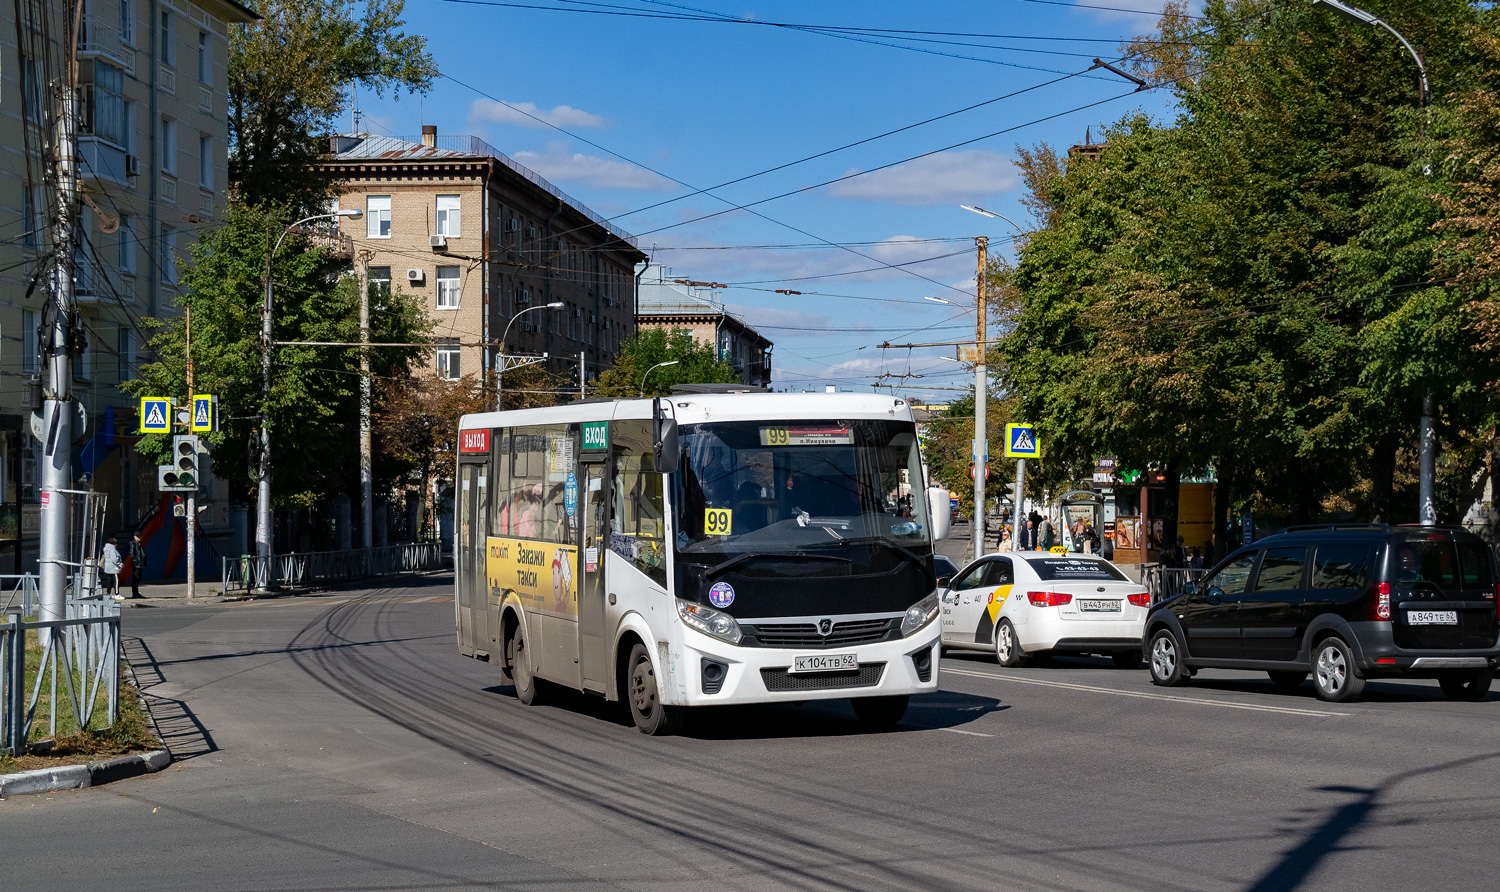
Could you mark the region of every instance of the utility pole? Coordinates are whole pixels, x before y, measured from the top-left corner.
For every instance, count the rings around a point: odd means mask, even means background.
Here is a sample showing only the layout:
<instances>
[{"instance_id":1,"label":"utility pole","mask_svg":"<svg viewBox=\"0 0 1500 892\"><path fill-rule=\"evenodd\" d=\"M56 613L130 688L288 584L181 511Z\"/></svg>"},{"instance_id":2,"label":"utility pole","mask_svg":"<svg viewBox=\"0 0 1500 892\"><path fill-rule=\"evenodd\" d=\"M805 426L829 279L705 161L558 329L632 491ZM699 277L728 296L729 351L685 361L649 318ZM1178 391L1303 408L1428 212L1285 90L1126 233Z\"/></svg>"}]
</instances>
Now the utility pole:
<instances>
[{"instance_id":1,"label":"utility pole","mask_svg":"<svg viewBox=\"0 0 1500 892\"><path fill-rule=\"evenodd\" d=\"M270 498L271 448L269 407L271 388L271 351L273 339L272 322L272 262L273 248L267 221L264 302L262 312L262 404L259 423L260 442L258 470L256 533L256 555L263 568L266 589L272 589L275 585L272 551L272 526Z\"/></svg>"},{"instance_id":2,"label":"utility pole","mask_svg":"<svg viewBox=\"0 0 1500 892\"><path fill-rule=\"evenodd\" d=\"M585 354L582 350L579 355L579 382L580 400L586 399L585 364Z\"/></svg>"},{"instance_id":3,"label":"utility pole","mask_svg":"<svg viewBox=\"0 0 1500 892\"><path fill-rule=\"evenodd\" d=\"M201 479L201 475L194 479L194 488L187 491L186 499L186 579L188 600L192 601L195 595L196 527L197 523L196 488ZM194 389L194 367L191 352L191 305L185 309L185 326L186 380L189 431L191 431L195 407L193 399ZM179 459L174 450L172 460L175 464ZM194 466L196 467L198 458L194 454Z\"/></svg>"},{"instance_id":4,"label":"utility pole","mask_svg":"<svg viewBox=\"0 0 1500 892\"><path fill-rule=\"evenodd\" d=\"M40 592L39 621L63 620L65 613L70 537L72 467L71 463L72 411L70 353L75 306L74 273L77 214L77 39L82 2L65 6L69 10L67 63L64 75L58 85L57 161L58 189L53 240L51 303L52 317L46 337L48 383L43 411L44 451L41 486L39 553ZM41 630L44 645L51 630ZM82 555L85 562L94 556Z\"/></svg>"},{"instance_id":5,"label":"utility pole","mask_svg":"<svg viewBox=\"0 0 1500 892\"><path fill-rule=\"evenodd\" d=\"M369 303L369 263L374 253L367 249L360 249L357 267L358 284L360 299L360 339L361 343L360 364L361 387L360 440L360 472L362 507L362 543L364 549L369 550L373 542L373 491L371 425L371 371L368 345L370 340Z\"/></svg>"},{"instance_id":6,"label":"utility pole","mask_svg":"<svg viewBox=\"0 0 1500 892\"><path fill-rule=\"evenodd\" d=\"M987 376L985 354L987 348L985 271L987 259L987 237L981 236L975 239L977 246L976 364L975 369L975 437L973 442L974 470L974 491L975 517L973 527L973 556L976 560L984 552L986 527L985 496L988 449L986 414L987 404Z\"/></svg>"},{"instance_id":7,"label":"utility pole","mask_svg":"<svg viewBox=\"0 0 1500 892\"><path fill-rule=\"evenodd\" d=\"M1017 462L1014 492L1012 550L1021 550L1020 542L1025 521L1024 510L1025 458L1019 458Z\"/></svg>"}]
</instances>

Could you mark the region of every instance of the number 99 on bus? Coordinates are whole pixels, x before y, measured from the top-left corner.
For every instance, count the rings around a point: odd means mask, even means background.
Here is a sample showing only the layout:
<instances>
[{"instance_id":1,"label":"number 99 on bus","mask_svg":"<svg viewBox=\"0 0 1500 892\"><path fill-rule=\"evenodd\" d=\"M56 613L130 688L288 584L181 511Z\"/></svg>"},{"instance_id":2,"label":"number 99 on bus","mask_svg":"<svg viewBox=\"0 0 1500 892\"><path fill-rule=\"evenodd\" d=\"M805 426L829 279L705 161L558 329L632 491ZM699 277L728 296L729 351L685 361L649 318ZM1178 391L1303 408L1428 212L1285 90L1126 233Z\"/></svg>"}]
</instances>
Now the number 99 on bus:
<instances>
[{"instance_id":1,"label":"number 99 on bus","mask_svg":"<svg viewBox=\"0 0 1500 892\"><path fill-rule=\"evenodd\" d=\"M769 446L785 446L789 444L789 432L788 428L782 427L765 427L761 429L762 439L762 445Z\"/></svg>"},{"instance_id":2,"label":"number 99 on bus","mask_svg":"<svg viewBox=\"0 0 1500 892\"><path fill-rule=\"evenodd\" d=\"M722 509L708 508L705 513L705 531L708 536L726 536L730 534L732 515L732 510L726 508Z\"/></svg>"}]
</instances>

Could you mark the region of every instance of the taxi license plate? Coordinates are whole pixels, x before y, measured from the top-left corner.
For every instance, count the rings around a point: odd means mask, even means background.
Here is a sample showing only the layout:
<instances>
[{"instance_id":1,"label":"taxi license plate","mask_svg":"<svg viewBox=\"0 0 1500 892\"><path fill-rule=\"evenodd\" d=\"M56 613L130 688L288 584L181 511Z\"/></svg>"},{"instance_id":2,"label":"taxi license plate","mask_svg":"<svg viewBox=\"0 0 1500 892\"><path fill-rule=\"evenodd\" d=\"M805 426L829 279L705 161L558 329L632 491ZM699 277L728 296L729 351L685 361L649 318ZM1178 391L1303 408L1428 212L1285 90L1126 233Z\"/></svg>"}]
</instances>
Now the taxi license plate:
<instances>
[{"instance_id":1,"label":"taxi license plate","mask_svg":"<svg viewBox=\"0 0 1500 892\"><path fill-rule=\"evenodd\" d=\"M1408 625L1456 625L1458 621L1456 611L1414 611L1408 611Z\"/></svg>"},{"instance_id":2,"label":"taxi license plate","mask_svg":"<svg viewBox=\"0 0 1500 892\"><path fill-rule=\"evenodd\" d=\"M1121 608L1119 600L1101 600L1085 599L1078 602L1079 610L1085 612L1120 612Z\"/></svg>"},{"instance_id":3,"label":"taxi license plate","mask_svg":"<svg viewBox=\"0 0 1500 892\"><path fill-rule=\"evenodd\" d=\"M801 656L794 657L794 663L790 671L795 673L806 672L848 671L858 669L857 655L853 653L843 654L825 654Z\"/></svg>"}]
</instances>

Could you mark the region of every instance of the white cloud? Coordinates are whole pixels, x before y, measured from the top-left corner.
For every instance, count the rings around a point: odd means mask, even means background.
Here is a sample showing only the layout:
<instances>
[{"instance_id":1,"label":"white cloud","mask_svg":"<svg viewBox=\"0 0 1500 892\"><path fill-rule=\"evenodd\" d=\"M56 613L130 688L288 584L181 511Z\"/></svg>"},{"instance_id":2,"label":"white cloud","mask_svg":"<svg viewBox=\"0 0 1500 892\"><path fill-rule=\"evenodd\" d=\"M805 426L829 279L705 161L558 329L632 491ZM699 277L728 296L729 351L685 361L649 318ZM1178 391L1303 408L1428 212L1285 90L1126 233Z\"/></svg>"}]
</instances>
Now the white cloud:
<instances>
[{"instance_id":1,"label":"white cloud","mask_svg":"<svg viewBox=\"0 0 1500 892\"><path fill-rule=\"evenodd\" d=\"M607 118L565 105L559 105L551 109L542 109L530 102L514 102L504 103L482 98L471 103L469 118L471 126L480 123L492 123L536 129L546 129L548 124L560 128L602 128L608 125Z\"/></svg>"},{"instance_id":2,"label":"white cloud","mask_svg":"<svg viewBox=\"0 0 1500 892\"><path fill-rule=\"evenodd\" d=\"M550 180L560 183L579 183L597 188L609 188L664 192L673 190L676 186L665 178L650 171L622 161L570 152L560 143L550 144L544 153L521 151L511 155L515 160Z\"/></svg>"},{"instance_id":3,"label":"white cloud","mask_svg":"<svg viewBox=\"0 0 1500 892\"><path fill-rule=\"evenodd\" d=\"M837 183L829 187L829 194L845 199L908 205L931 206L952 203L972 203L984 197L1008 191L1018 183L1016 168L1008 157L1000 153L981 150L967 150L931 155Z\"/></svg>"},{"instance_id":4,"label":"white cloud","mask_svg":"<svg viewBox=\"0 0 1500 892\"><path fill-rule=\"evenodd\" d=\"M794 310L730 303L725 305L729 311L743 317L751 327L761 327L778 326L798 328L829 328L834 324L828 315L810 313Z\"/></svg>"}]
</instances>

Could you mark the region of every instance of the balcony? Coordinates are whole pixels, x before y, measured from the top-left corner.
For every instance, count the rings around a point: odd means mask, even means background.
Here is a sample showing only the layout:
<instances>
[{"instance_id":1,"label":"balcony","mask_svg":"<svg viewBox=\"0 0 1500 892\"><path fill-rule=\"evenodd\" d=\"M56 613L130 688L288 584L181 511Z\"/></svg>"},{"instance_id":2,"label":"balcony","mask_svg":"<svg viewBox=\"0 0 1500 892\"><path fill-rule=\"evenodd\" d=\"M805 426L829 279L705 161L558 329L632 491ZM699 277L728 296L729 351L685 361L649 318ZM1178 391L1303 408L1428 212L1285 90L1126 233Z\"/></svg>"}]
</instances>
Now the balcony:
<instances>
[{"instance_id":1,"label":"balcony","mask_svg":"<svg viewBox=\"0 0 1500 892\"><path fill-rule=\"evenodd\" d=\"M353 237L341 233L335 224L309 224L295 227L292 231L308 240L311 247L324 250L340 259L353 259Z\"/></svg>"},{"instance_id":2,"label":"balcony","mask_svg":"<svg viewBox=\"0 0 1500 892\"><path fill-rule=\"evenodd\" d=\"M133 70L135 62L135 51L124 42L117 22L103 16L85 16L80 24L78 51L79 58L102 58L126 70Z\"/></svg>"},{"instance_id":3,"label":"balcony","mask_svg":"<svg viewBox=\"0 0 1500 892\"><path fill-rule=\"evenodd\" d=\"M115 143L100 136L81 134L78 138L79 155L81 162L80 177L87 179L105 180L123 185L128 185L127 152Z\"/></svg>"}]
</instances>

